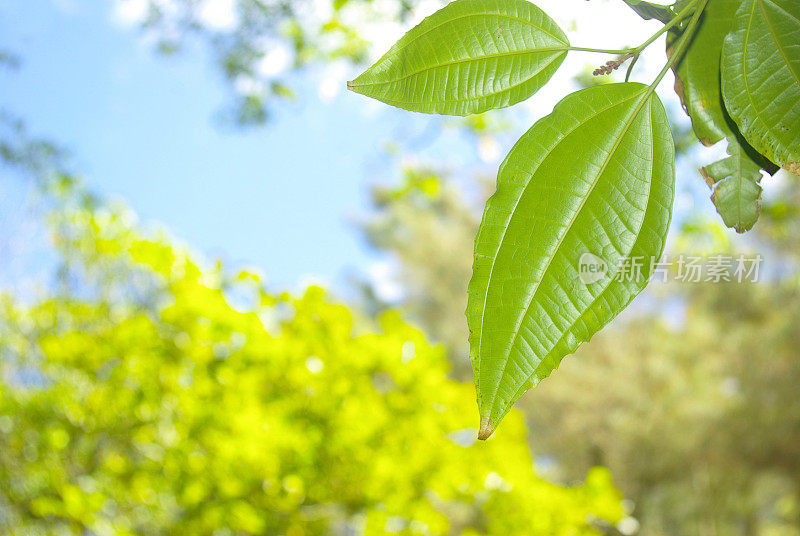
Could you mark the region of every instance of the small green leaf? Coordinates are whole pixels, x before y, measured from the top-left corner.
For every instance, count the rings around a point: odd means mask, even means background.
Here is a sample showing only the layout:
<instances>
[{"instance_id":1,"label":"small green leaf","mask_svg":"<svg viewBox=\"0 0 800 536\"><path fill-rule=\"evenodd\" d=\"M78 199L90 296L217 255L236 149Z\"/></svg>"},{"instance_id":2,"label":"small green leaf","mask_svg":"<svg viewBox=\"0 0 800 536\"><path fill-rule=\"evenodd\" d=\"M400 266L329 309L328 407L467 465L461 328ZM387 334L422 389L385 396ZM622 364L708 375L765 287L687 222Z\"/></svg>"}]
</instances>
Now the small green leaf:
<instances>
[{"instance_id":1,"label":"small green leaf","mask_svg":"<svg viewBox=\"0 0 800 536\"><path fill-rule=\"evenodd\" d=\"M758 219L761 209L761 167L746 153L744 148L733 138L729 138L728 149L729 157L702 168L701 172L706 179L713 192L711 198L727 227L734 228L739 234L751 229Z\"/></svg>"},{"instance_id":2,"label":"small green leaf","mask_svg":"<svg viewBox=\"0 0 800 536\"><path fill-rule=\"evenodd\" d=\"M487 438L516 400L553 371L562 360L618 314L644 288L652 270L651 261L661 256L671 215L674 186L674 143L663 105L650 88L634 83L594 86L566 96L549 115L536 123L515 145L499 170L497 191L488 202L476 240L473 273L469 288L467 315L474 374L481 420L480 438ZM639 259L640 270L630 278L619 277L619 259ZM579 278L581 257L594 263L596 279Z\"/></svg>"},{"instance_id":3,"label":"small green leaf","mask_svg":"<svg viewBox=\"0 0 800 536\"><path fill-rule=\"evenodd\" d=\"M563 61L569 48L568 39L561 29L540 9L526 0L456 0L425 19L401 38L383 57L347 86L351 90L407 110L462 116L511 105L528 98L549 80Z\"/></svg>"},{"instance_id":4,"label":"small green leaf","mask_svg":"<svg viewBox=\"0 0 800 536\"><path fill-rule=\"evenodd\" d=\"M656 19L666 24L676 15L666 6L655 4L642 0L622 0L641 17L646 20Z\"/></svg>"},{"instance_id":5,"label":"small green leaf","mask_svg":"<svg viewBox=\"0 0 800 536\"><path fill-rule=\"evenodd\" d=\"M734 18L732 29L724 41L722 59L722 89L726 108L746 139L754 148L777 164L790 168L800 162L800 2L796 0L743 0Z\"/></svg>"}]
</instances>

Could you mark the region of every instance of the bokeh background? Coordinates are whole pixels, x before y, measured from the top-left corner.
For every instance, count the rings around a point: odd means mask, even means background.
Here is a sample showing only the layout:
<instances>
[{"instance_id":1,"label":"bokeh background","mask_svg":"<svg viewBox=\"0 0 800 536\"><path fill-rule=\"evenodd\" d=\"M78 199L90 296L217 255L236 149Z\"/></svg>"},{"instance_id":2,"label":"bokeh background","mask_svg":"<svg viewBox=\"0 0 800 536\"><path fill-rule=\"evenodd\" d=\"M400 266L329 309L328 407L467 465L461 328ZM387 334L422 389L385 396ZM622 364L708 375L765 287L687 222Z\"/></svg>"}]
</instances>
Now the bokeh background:
<instances>
[{"instance_id":1,"label":"bokeh background","mask_svg":"<svg viewBox=\"0 0 800 536\"><path fill-rule=\"evenodd\" d=\"M520 135L570 90L621 78L590 76L605 56L572 53L554 79L532 99L511 108L464 119L408 113L345 91L345 84L414 24L443 5L435 0L84 0L0 1L0 533L14 535L565 535L786 536L800 534L800 311L798 265L800 226L798 178L783 172L764 179L763 210L756 229L742 236L724 228L697 168L722 156L725 143L707 149L696 143L668 76L658 90L671 116L679 156L675 210L667 254L763 256L758 282L654 282L623 314L521 401L491 441L476 443L477 422L464 316L474 234L500 161ZM639 44L661 24L642 21L620 0L537 0L579 46L615 48ZM664 63L664 40L658 40L639 63L633 78L648 82Z\"/></svg>"}]
</instances>

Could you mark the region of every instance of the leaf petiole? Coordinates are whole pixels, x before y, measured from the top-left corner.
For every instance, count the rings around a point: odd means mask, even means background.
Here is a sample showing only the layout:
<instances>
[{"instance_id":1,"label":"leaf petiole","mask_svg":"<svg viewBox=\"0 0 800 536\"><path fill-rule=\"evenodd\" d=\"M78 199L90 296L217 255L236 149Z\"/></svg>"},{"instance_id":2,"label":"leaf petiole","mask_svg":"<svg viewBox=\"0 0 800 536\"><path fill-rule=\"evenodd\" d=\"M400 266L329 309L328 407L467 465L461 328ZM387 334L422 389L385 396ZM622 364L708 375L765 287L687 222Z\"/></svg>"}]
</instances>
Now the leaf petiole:
<instances>
[{"instance_id":1,"label":"leaf petiole","mask_svg":"<svg viewBox=\"0 0 800 536\"><path fill-rule=\"evenodd\" d=\"M666 24L649 38L637 47L621 49L602 49L587 47L566 47L570 51L577 51L598 53L615 54L624 56L628 56L622 62L629 58L633 58L629 66L626 74L625 81L627 82L638 59L642 52L654 42L662 35L693 13L694 9L697 4L698 0L692 0Z\"/></svg>"},{"instance_id":2,"label":"leaf petiole","mask_svg":"<svg viewBox=\"0 0 800 536\"><path fill-rule=\"evenodd\" d=\"M643 51L663 34L682 21L690 14L697 3L697 0L692 0L672 19L648 39L634 50L634 55L626 73L625 81L628 82L634 67ZM698 11L702 12L702 8Z\"/></svg>"},{"instance_id":3,"label":"leaf petiole","mask_svg":"<svg viewBox=\"0 0 800 536\"><path fill-rule=\"evenodd\" d=\"M569 46L564 49L569 51L590 52L595 53L614 54L618 54L622 55L635 52L637 50L634 48L618 49L601 49L586 47L579 47Z\"/></svg>"},{"instance_id":4,"label":"leaf petiole","mask_svg":"<svg viewBox=\"0 0 800 536\"><path fill-rule=\"evenodd\" d=\"M634 50L640 51L640 53L663 34L679 23L688 16L693 13L693 9L699 1L697 0L691 0L678 14L643 43ZM702 12L702 8L698 11Z\"/></svg>"},{"instance_id":5,"label":"leaf petiole","mask_svg":"<svg viewBox=\"0 0 800 536\"><path fill-rule=\"evenodd\" d=\"M701 16L707 5L709 0L699 0L699 4L693 15L691 20L687 28L680 37L671 56L664 66L659 74L650 86L649 91L653 92L666 74L679 60L683 55L689 43L695 32Z\"/></svg>"}]
</instances>

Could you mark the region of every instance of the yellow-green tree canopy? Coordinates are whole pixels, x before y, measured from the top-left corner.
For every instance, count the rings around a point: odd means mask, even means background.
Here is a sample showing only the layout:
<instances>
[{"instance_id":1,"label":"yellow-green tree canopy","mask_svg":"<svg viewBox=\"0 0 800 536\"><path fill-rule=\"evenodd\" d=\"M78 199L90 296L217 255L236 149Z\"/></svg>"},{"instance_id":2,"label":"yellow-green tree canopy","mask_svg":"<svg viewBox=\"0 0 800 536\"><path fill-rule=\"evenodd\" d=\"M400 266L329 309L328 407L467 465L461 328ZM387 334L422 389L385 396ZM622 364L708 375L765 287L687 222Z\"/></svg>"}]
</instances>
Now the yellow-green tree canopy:
<instances>
[{"instance_id":1,"label":"yellow-green tree canopy","mask_svg":"<svg viewBox=\"0 0 800 536\"><path fill-rule=\"evenodd\" d=\"M64 261L60 286L50 297L25 304L11 296L3 298L0 343L0 530L5 534L191 535L252 534L286 535L345 534L571 535L594 534L598 523L616 521L623 515L620 498L605 470L594 469L582 485L568 489L536 477L521 417L511 412L503 434L487 443L476 443L473 387L450 379L444 349L430 345L422 334L393 313L385 313L374 326L328 298L322 288L309 288L301 297L271 295L253 272L228 274L219 266L208 269L181 248L139 231L127 211L66 202L53 219L53 237Z\"/></svg>"}]
</instances>

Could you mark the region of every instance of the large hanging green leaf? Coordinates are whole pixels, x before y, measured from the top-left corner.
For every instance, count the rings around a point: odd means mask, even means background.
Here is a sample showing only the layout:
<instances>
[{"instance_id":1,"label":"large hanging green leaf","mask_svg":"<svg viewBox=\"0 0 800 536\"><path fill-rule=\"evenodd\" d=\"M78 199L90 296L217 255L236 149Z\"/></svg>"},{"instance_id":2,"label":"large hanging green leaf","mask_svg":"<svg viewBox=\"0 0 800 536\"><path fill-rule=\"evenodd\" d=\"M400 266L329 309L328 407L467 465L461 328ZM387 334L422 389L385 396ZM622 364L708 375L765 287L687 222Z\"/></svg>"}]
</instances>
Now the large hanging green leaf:
<instances>
[{"instance_id":1,"label":"large hanging green leaf","mask_svg":"<svg viewBox=\"0 0 800 536\"><path fill-rule=\"evenodd\" d=\"M728 149L729 157L700 169L713 191L711 198L714 203L726 226L733 228L738 232L742 233L752 228L759 216L761 209L760 201L762 189L760 185L761 175L761 168L739 143L733 138L729 138Z\"/></svg>"},{"instance_id":2,"label":"large hanging green leaf","mask_svg":"<svg viewBox=\"0 0 800 536\"><path fill-rule=\"evenodd\" d=\"M743 0L735 16L732 28L724 42L722 58L722 86L725 105L747 141L760 152L776 163L791 169L800 168L800 2L796 0Z\"/></svg>"},{"instance_id":3,"label":"large hanging green leaf","mask_svg":"<svg viewBox=\"0 0 800 536\"><path fill-rule=\"evenodd\" d=\"M671 214L674 185L674 144L663 105L652 91L638 83L599 85L569 95L556 106L552 114L538 121L517 143L500 168L496 192L488 202L476 240L473 277L470 283L467 313L474 373L481 419L480 438L488 437L515 401L530 387L549 375L559 362L617 315L645 287L652 269L651 261L661 256ZM617 261L628 257L642 266L629 277L622 277ZM585 282L579 276L579 263L587 261L600 271Z\"/></svg>"},{"instance_id":4,"label":"large hanging green leaf","mask_svg":"<svg viewBox=\"0 0 800 536\"><path fill-rule=\"evenodd\" d=\"M526 0L456 0L425 19L401 38L383 57L348 85L349 89L392 105L413 111L454 115L466 115L511 105L527 98L543 86L553 75L565 58L569 45L566 35L542 10Z\"/></svg>"}]
</instances>

